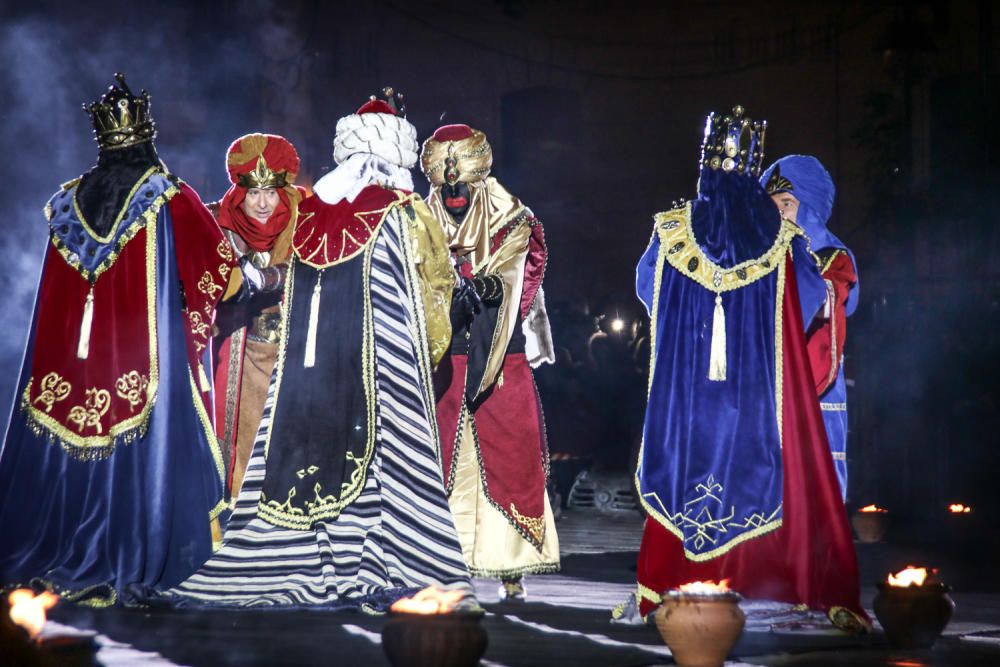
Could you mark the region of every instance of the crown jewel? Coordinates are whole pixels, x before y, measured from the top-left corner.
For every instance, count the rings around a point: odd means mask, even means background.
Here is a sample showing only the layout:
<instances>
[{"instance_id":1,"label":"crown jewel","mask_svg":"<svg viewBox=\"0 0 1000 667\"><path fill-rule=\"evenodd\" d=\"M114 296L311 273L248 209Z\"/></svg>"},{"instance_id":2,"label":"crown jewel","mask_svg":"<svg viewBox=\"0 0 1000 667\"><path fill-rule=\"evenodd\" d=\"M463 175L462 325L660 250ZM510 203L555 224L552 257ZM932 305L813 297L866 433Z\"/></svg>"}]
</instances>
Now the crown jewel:
<instances>
[{"instance_id":1,"label":"crown jewel","mask_svg":"<svg viewBox=\"0 0 1000 667\"><path fill-rule=\"evenodd\" d=\"M154 124L149 112L150 97L147 91L142 90L140 96L135 96L129 88L122 73L115 73L116 83L111 86L99 101L83 105L84 110L90 114L99 148L104 149L118 149L153 140L156 133Z\"/></svg>"},{"instance_id":2,"label":"crown jewel","mask_svg":"<svg viewBox=\"0 0 1000 667\"><path fill-rule=\"evenodd\" d=\"M736 105L730 114L722 115L712 111L707 118L700 159L701 167L757 177L761 171L767 122L763 121L756 122L744 115L745 111L742 105Z\"/></svg>"},{"instance_id":3,"label":"crown jewel","mask_svg":"<svg viewBox=\"0 0 1000 667\"><path fill-rule=\"evenodd\" d=\"M251 189L284 188L287 184L287 171L275 172L269 168L263 155L259 155L254 171L239 175L237 184L241 187Z\"/></svg>"}]
</instances>

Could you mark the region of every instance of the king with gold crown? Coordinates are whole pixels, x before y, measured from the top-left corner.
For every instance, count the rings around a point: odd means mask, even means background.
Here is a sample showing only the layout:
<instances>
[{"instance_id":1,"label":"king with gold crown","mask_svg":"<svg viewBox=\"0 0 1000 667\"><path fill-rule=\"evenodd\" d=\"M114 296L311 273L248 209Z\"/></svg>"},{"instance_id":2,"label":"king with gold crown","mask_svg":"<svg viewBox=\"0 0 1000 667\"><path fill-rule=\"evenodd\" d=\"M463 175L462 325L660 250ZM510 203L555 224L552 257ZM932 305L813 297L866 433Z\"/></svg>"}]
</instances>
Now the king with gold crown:
<instances>
[{"instance_id":1,"label":"king with gold crown","mask_svg":"<svg viewBox=\"0 0 1000 667\"><path fill-rule=\"evenodd\" d=\"M14 407L0 454L0 587L17 584L56 590L65 598L100 606L128 600L134 591L167 587L183 579L209 556L223 498L223 462L212 430L210 385L203 364L216 307L234 263L220 230L196 193L165 168L153 147L155 132L146 91L134 96L121 74L99 101L85 107L92 117L99 149L97 166L61 188L45 206L49 236Z\"/></svg>"}]
</instances>

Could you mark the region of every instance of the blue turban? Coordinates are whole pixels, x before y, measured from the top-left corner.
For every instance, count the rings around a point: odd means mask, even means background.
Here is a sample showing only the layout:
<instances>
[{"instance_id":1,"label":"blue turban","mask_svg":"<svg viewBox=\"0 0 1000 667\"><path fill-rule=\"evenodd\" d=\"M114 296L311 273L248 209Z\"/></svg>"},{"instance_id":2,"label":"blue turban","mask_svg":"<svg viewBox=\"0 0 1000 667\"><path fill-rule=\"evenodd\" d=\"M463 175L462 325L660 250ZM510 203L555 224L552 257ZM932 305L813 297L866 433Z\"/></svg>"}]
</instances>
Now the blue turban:
<instances>
[{"instance_id":1,"label":"blue turban","mask_svg":"<svg viewBox=\"0 0 1000 667\"><path fill-rule=\"evenodd\" d=\"M810 241L811 250L817 251L829 248L841 249L847 252L857 273L857 264L853 252L835 235L826 226L831 214L836 190L831 177L820 161L813 156L803 155L788 155L775 162L760 176L760 184L771 194L778 192L788 192L798 199L799 207L796 222L805 232ZM850 291L845 311L849 316L857 307L858 289L856 284ZM767 187L773 177L774 183Z\"/></svg>"}]
</instances>

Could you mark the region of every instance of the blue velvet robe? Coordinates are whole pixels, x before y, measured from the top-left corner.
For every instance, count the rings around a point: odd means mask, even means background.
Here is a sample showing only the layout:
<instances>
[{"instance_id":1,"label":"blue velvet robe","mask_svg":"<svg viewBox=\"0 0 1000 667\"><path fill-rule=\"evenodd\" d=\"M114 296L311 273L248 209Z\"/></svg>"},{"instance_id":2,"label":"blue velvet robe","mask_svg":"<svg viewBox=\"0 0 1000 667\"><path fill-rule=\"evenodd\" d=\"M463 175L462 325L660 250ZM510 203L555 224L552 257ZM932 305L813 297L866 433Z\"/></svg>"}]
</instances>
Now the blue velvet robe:
<instances>
[{"instance_id":1,"label":"blue velvet robe","mask_svg":"<svg viewBox=\"0 0 1000 667\"><path fill-rule=\"evenodd\" d=\"M775 207L759 185L750 177L707 170L702 171L698 200L658 216L651 242L637 267L637 294L651 315L654 340L642 450L636 480L641 500L649 515L682 541L687 558L697 561L712 559L744 541L769 532L781 526L783 481L780 433L781 340L779 322L785 263L790 251L796 267L811 267L799 284L804 319L811 319L826 289L798 228L781 220ZM726 378L723 382L708 378L717 293L720 297L725 319Z\"/></svg>"},{"instance_id":2,"label":"blue velvet robe","mask_svg":"<svg viewBox=\"0 0 1000 667\"><path fill-rule=\"evenodd\" d=\"M145 432L129 442L120 442L106 459L85 460L67 453L48 433L31 427L19 400L30 377L33 355L46 353L35 347L36 330L43 326L62 326L60 322L38 322L39 305L36 301L14 404L0 454L0 586L31 586L53 590L67 599L100 606L128 600L141 589L170 587L180 582L210 556L212 547L210 520L223 509L223 487L217 459L218 446L203 414L198 413L185 333L184 305L175 253L174 224L168 205L161 207L156 217L155 297L159 386ZM159 195L171 184L156 174L149 181Z\"/></svg>"}]
</instances>

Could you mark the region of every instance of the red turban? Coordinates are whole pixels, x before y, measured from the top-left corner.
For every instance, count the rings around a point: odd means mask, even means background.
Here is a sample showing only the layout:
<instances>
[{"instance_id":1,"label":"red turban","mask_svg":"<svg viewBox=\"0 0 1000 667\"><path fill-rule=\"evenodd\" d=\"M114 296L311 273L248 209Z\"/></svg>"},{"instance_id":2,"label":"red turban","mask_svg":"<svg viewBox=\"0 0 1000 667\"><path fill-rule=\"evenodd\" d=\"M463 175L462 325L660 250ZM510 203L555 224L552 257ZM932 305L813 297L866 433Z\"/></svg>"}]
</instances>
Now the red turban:
<instances>
[{"instance_id":1,"label":"red turban","mask_svg":"<svg viewBox=\"0 0 1000 667\"><path fill-rule=\"evenodd\" d=\"M293 184L300 167L300 161L294 146L287 140L280 136L255 133L243 136L232 143L227 154L227 167L232 185L224 196L220 206L218 223L221 227L234 231L255 251L268 251L272 249L276 240L289 224L294 224L297 217L297 207L304 193ZM269 220L262 224L248 217L244 211L242 205L249 187L276 188L280 201Z\"/></svg>"}]
</instances>

